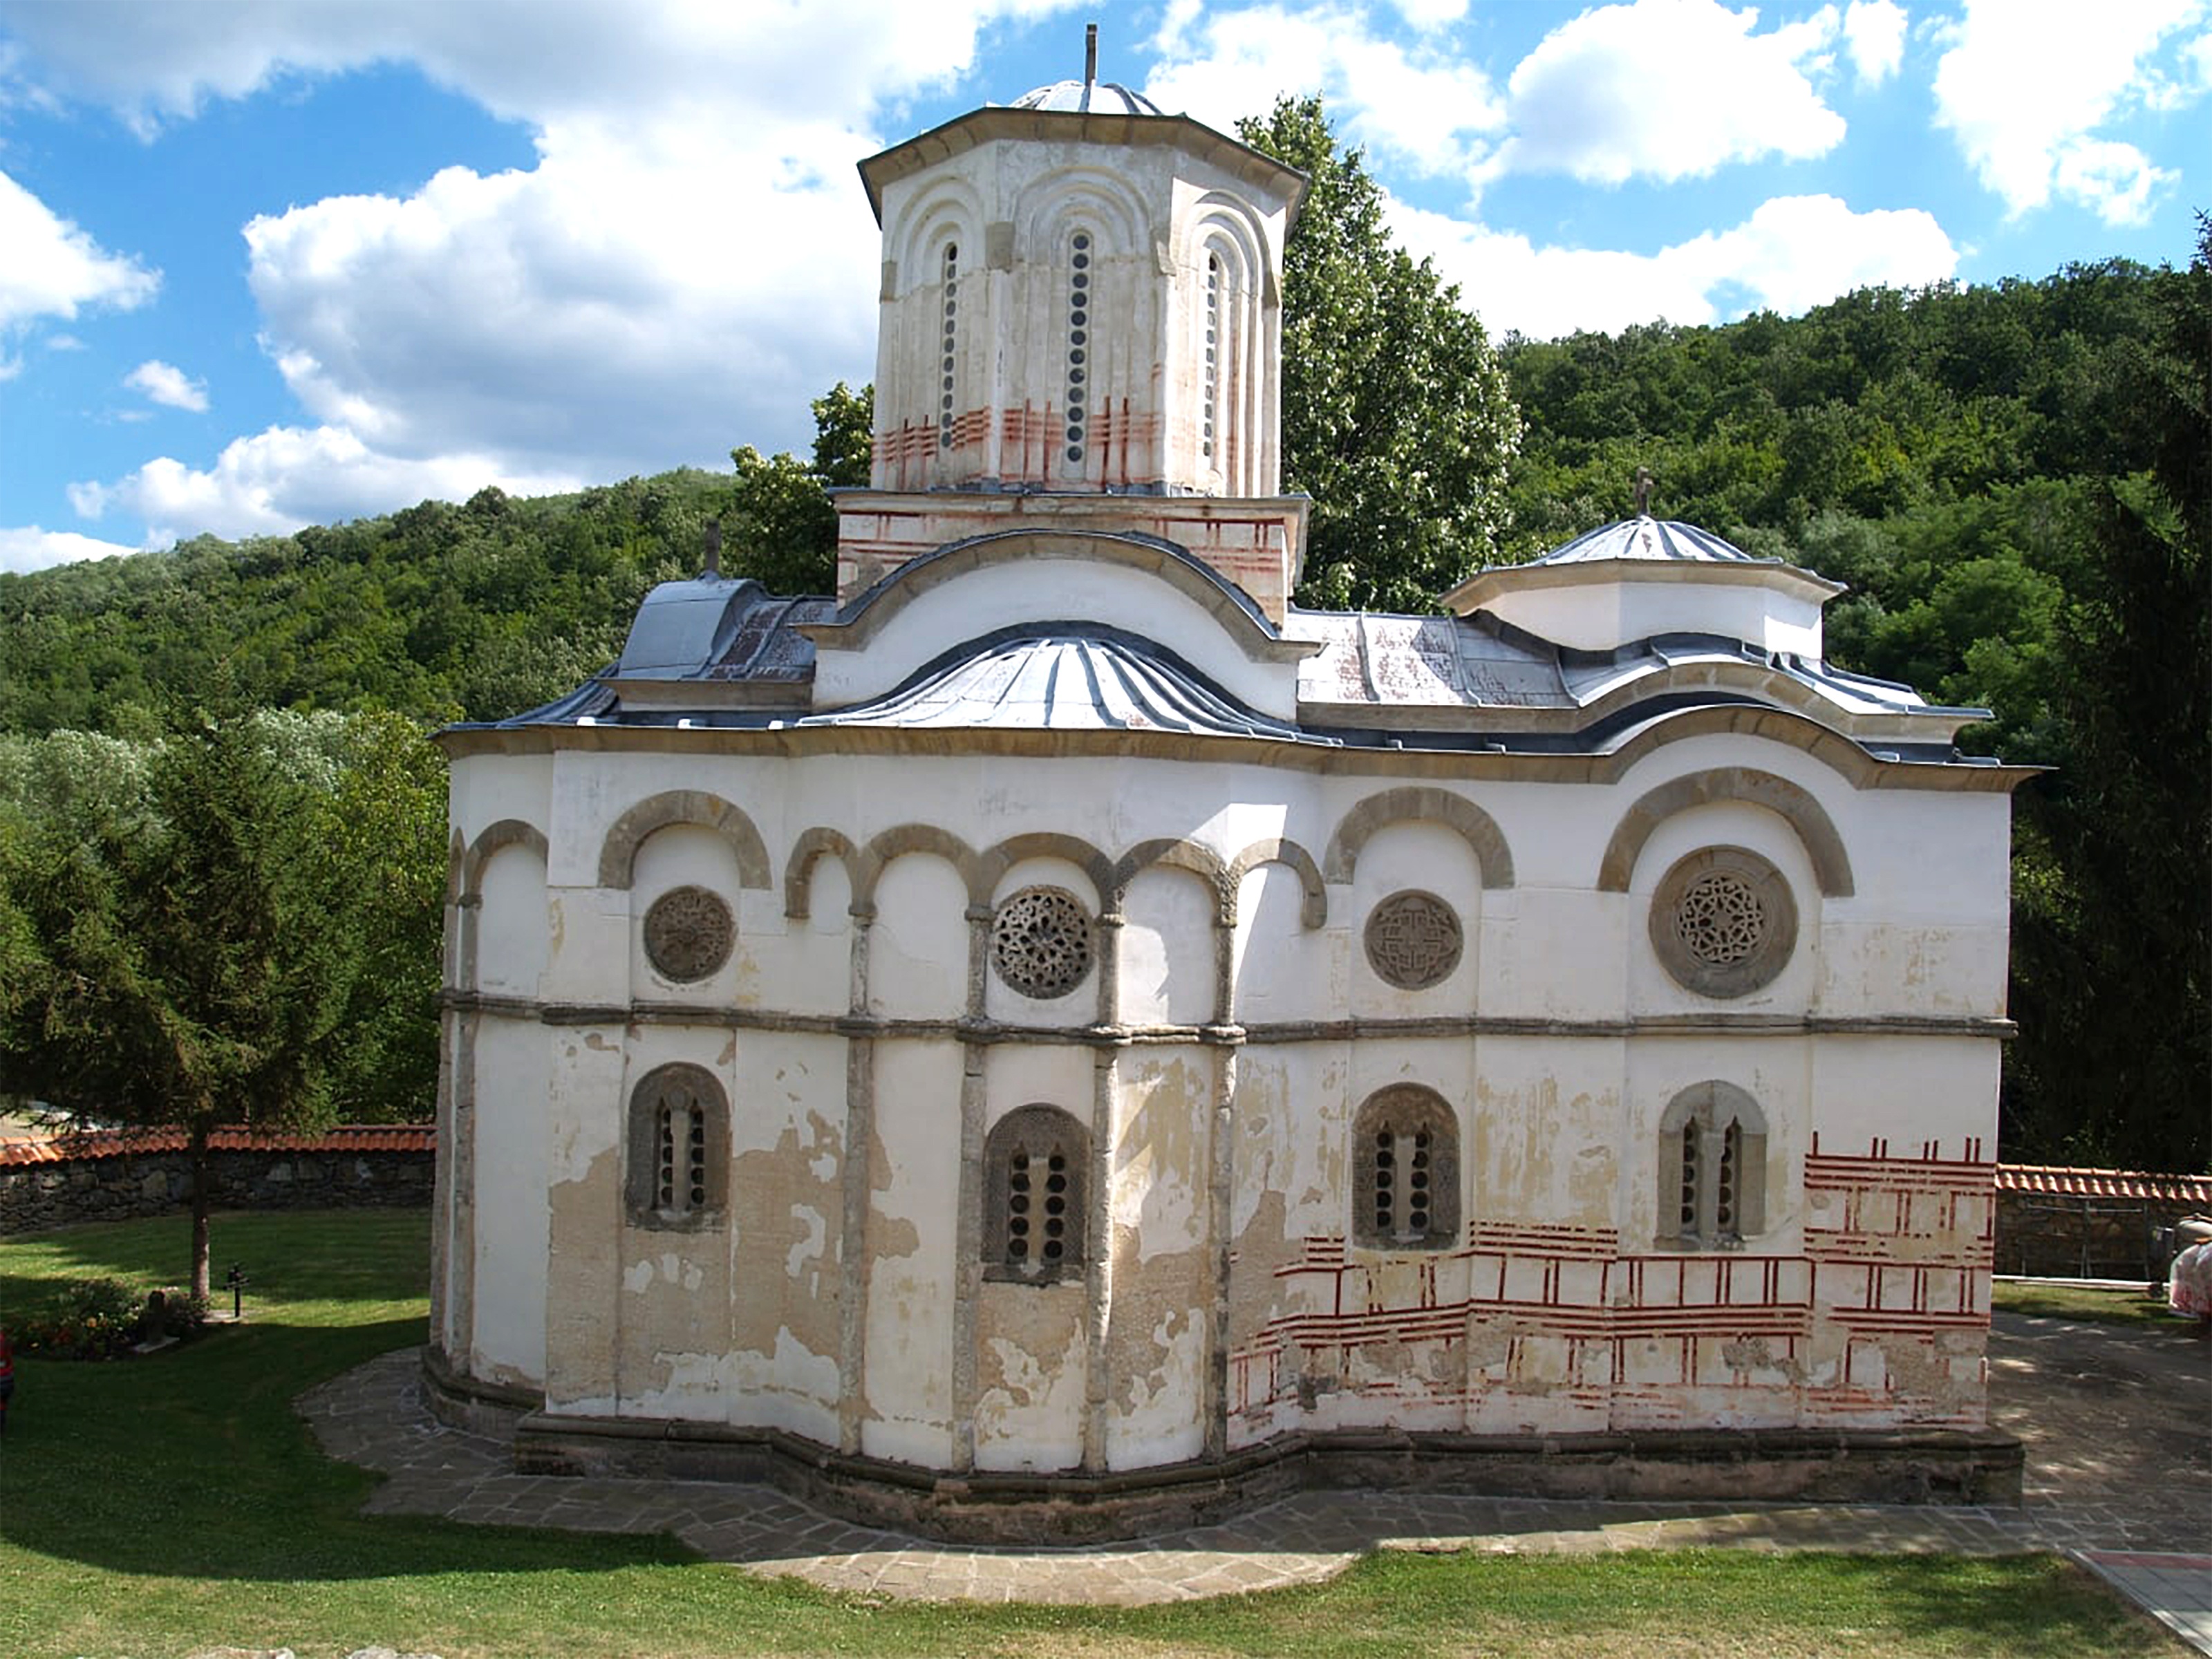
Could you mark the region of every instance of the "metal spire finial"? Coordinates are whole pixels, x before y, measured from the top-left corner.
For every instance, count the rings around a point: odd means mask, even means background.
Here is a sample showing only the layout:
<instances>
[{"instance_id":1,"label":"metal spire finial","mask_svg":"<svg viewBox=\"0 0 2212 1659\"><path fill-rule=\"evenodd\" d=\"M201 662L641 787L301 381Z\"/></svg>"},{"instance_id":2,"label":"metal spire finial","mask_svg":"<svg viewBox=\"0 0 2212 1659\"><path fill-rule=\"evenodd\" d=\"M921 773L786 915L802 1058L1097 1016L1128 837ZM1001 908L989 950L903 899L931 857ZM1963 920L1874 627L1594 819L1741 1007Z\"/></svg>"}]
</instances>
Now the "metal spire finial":
<instances>
[{"instance_id":1,"label":"metal spire finial","mask_svg":"<svg viewBox=\"0 0 2212 1659\"><path fill-rule=\"evenodd\" d=\"M1637 471L1634 486L1636 512L1638 517L1649 517L1649 500L1656 480L1648 468L1639 466Z\"/></svg>"},{"instance_id":2,"label":"metal spire finial","mask_svg":"<svg viewBox=\"0 0 2212 1659\"><path fill-rule=\"evenodd\" d=\"M1095 21L1086 25L1085 67L1084 78L1086 87L1097 81L1097 67L1098 26Z\"/></svg>"}]
</instances>

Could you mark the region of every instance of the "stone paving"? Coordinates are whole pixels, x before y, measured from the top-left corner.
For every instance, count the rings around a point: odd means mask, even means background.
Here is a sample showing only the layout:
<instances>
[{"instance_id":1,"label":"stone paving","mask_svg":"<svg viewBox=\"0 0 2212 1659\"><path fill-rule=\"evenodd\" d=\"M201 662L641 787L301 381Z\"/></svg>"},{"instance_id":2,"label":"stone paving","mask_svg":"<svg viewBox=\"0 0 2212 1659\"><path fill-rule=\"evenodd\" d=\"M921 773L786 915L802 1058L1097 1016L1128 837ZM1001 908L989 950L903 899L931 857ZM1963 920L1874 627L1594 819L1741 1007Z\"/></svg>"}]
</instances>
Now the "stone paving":
<instances>
[{"instance_id":1,"label":"stone paving","mask_svg":"<svg viewBox=\"0 0 2212 1659\"><path fill-rule=\"evenodd\" d=\"M440 1425L422 1403L417 1350L387 1354L302 1396L301 1408L331 1454L388 1474L367 1505L374 1512L440 1514L470 1522L672 1534L710 1559L838 1590L920 1598L1133 1605L1267 1589L1327 1578L1371 1548L1573 1553L1705 1545L1755 1549L1993 1554L2048 1548L2070 1552L2134 1595L2137 1587L2099 1559L2111 1556L2154 1595L2212 1608L2212 1348L2166 1333L1999 1315L1991 1338L1992 1420L2027 1444L2025 1502L2014 1506L1758 1505L1545 1500L1340 1492L1300 1493L1224 1522L1112 1544L1063 1547L945 1545L849 1523L765 1487L678 1481L528 1476L514 1474L506 1443ZM2197 1633L2154 1601L2144 1603L2188 1641Z\"/></svg>"}]
</instances>

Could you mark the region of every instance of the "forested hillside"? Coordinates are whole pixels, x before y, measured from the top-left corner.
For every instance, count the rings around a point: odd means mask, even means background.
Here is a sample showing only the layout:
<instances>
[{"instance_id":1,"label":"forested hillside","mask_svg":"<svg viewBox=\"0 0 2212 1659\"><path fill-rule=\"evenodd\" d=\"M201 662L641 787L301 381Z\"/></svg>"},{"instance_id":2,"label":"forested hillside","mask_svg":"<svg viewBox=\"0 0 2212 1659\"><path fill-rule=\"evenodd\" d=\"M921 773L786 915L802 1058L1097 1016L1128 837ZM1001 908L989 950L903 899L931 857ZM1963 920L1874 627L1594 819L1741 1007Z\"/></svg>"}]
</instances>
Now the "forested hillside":
<instances>
[{"instance_id":1,"label":"forested hillside","mask_svg":"<svg viewBox=\"0 0 2212 1659\"><path fill-rule=\"evenodd\" d=\"M2119 263L2073 267L2039 282L1856 293L1792 320L1762 315L1715 328L1649 327L1547 343L1509 342L1503 355L1526 428L1511 486L1514 551L1529 555L1627 512L1638 465L1657 475L1654 507L1850 584L1826 613L1829 655L1840 665L1913 684L1934 700L1990 708L1993 720L1963 734L1967 749L2055 769L2016 797L2012 1010L2023 1031L2007 1055L2005 1145L2009 1156L2203 1169L2212 1149L2212 227L2191 270L2171 273Z\"/></svg>"},{"instance_id":2,"label":"forested hillside","mask_svg":"<svg viewBox=\"0 0 2212 1659\"><path fill-rule=\"evenodd\" d=\"M1653 507L1851 584L1827 613L1833 659L1994 714L1968 746L2057 769L2019 798L2013 1010L2025 1034L2007 1055L2006 1155L2200 1169L2212 1155L2212 237L2190 271L2161 273L2121 264L2076 266L2039 282L1856 294L1801 317L1506 343L1499 353L1522 422L1499 553L1526 557L1628 512L1638 466L1657 476ZM708 520L726 525L726 565L787 591L824 586L832 520L823 487L864 475L866 398L839 388L819 403L813 461L737 452L734 474L678 471L536 501L500 494L233 545L205 537L165 552L0 579L0 731L31 738L71 728L149 743L201 707L398 713L419 724L507 714L565 691L615 655L636 601L651 583L697 568ZM14 831L0 799L0 855L40 815L18 797Z\"/></svg>"}]
</instances>

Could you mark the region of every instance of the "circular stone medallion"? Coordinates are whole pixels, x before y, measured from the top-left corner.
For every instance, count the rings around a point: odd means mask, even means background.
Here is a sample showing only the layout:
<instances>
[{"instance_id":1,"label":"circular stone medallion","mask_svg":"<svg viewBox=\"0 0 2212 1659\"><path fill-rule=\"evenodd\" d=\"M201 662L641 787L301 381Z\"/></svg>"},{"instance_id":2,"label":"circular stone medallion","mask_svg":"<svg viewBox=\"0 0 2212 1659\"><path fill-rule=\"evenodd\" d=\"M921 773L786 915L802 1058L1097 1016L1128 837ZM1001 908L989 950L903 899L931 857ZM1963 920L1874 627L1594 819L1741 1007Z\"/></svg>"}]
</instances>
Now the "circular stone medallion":
<instances>
[{"instance_id":1,"label":"circular stone medallion","mask_svg":"<svg viewBox=\"0 0 2212 1659\"><path fill-rule=\"evenodd\" d=\"M1384 981L1402 989L1423 989L1443 982L1459 964L1464 941L1460 921L1451 906L1436 895L1419 890L1405 890L1383 898L1371 913L1364 933L1364 947L1371 968Z\"/></svg>"},{"instance_id":2,"label":"circular stone medallion","mask_svg":"<svg viewBox=\"0 0 2212 1659\"><path fill-rule=\"evenodd\" d=\"M1091 923L1088 915L1076 896L1059 887L1040 886L1017 890L1000 905L993 923L991 958L1002 981L1020 994L1039 1000L1054 1000L1073 992L1089 971L1091 957Z\"/></svg>"},{"instance_id":3,"label":"circular stone medallion","mask_svg":"<svg viewBox=\"0 0 2212 1659\"><path fill-rule=\"evenodd\" d=\"M693 884L671 889L652 902L643 923L643 944L647 958L655 969L671 981L684 984L708 978L728 962L734 943L734 920L728 903L715 892Z\"/></svg>"},{"instance_id":4,"label":"circular stone medallion","mask_svg":"<svg viewBox=\"0 0 2212 1659\"><path fill-rule=\"evenodd\" d=\"M1649 923L1650 939L1663 967L1680 985L1700 994L1723 999L1737 997L1765 987L1780 974L1795 948L1796 909L1787 880L1768 860L1744 848L1716 846L1686 856L1667 871L1654 894Z\"/></svg>"}]
</instances>

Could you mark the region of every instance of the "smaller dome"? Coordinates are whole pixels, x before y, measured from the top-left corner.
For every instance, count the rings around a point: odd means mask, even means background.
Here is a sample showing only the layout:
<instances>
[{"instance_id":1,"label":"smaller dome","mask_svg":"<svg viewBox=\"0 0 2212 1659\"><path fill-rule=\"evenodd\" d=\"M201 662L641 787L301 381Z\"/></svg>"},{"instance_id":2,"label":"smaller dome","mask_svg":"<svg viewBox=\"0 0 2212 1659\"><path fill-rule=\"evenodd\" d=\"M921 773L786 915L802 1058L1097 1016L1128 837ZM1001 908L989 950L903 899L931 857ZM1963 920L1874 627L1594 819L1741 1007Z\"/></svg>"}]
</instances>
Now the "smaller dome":
<instances>
[{"instance_id":1,"label":"smaller dome","mask_svg":"<svg viewBox=\"0 0 2212 1659\"><path fill-rule=\"evenodd\" d=\"M1148 99L1118 83L1079 81L1070 79L1036 88L1015 100L1010 107L1066 112L1160 116L1165 113Z\"/></svg>"},{"instance_id":2,"label":"smaller dome","mask_svg":"<svg viewBox=\"0 0 2212 1659\"><path fill-rule=\"evenodd\" d=\"M1748 554L1724 539L1696 526L1643 515L1592 531L1530 562L1539 565L1559 565L1625 560L1780 565L1783 561Z\"/></svg>"}]
</instances>

